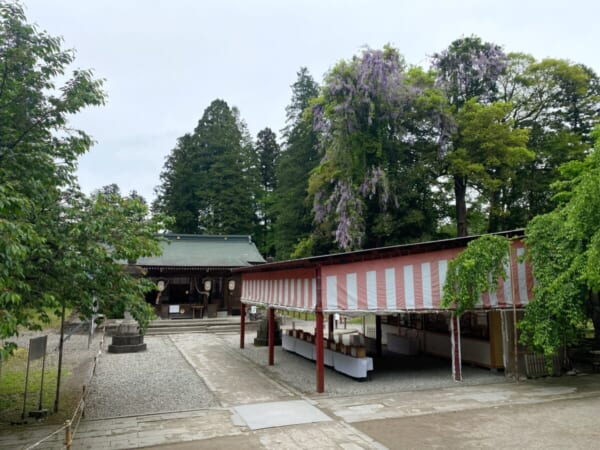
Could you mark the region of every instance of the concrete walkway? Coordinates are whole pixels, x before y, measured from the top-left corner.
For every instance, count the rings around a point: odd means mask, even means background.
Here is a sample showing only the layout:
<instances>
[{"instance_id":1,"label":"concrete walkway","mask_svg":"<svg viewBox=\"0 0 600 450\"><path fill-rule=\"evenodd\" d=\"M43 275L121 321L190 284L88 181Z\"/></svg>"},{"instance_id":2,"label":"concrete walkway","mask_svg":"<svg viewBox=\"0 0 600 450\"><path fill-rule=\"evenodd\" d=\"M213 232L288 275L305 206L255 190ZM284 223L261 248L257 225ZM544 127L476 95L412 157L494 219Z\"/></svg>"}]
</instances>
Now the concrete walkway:
<instances>
[{"instance_id":1,"label":"concrete walkway","mask_svg":"<svg viewBox=\"0 0 600 450\"><path fill-rule=\"evenodd\" d=\"M596 421L596 417L584 418L576 416L579 404L582 412L600 410L600 375L591 375L544 379L517 384L507 383L479 386L455 386L450 388L409 392L385 393L354 396L303 395L292 388L270 378L261 367L229 347L218 336L178 335L171 338L177 349L195 370L217 401L218 405L202 409L141 416L82 421L75 436L73 449L118 449L148 447L181 450L198 448L293 449L370 449L393 448L488 447L500 443L508 447L527 442L520 448L538 448L535 442L544 442L547 448L552 448L552 433L556 433L558 443L570 442L572 448L590 448L600 437L595 427L585 427L580 424ZM57 427L36 427L8 433L4 429L0 434L0 449L23 449ZM544 421L546 434L543 440L534 440L536 420ZM59 435L53 440L37 448L60 449L63 436ZM558 438L577 427L577 435L570 436L567 442ZM457 428L463 430L461 440L456 436L446 439ZM490 433L501 425L506 434ZM179 383L184 390L186 380L164 380ZM572 413L569 417L561 413L565 408ZM479 428L489 433L475 432Z\"/></svg>"}]
</instances>

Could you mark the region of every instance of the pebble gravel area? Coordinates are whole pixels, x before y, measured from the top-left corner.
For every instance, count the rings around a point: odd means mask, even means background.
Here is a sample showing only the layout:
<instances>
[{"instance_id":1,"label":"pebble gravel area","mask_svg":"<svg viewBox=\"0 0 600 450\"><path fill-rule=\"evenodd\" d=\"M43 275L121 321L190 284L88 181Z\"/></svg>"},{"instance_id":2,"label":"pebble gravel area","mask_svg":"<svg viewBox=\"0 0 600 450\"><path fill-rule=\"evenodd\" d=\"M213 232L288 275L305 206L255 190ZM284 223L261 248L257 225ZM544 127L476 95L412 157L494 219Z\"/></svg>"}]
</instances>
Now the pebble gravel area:
<instances>
[{"instance_id":1,"label":"pebble gravel area","mask_svg":"<svg viewBox=\"0 0 600 450\"><path fill-rule=\"evenodd\" d=\"M452 379L451 364L449 360L422 355L411 357L384 352L383 358L374 358L374 369L368 380L357 380L342 374L330 368L325 367L325 396L345 396L379 394L396 392L456 387L457 383ZM275 366L268 366L268 347L257 347L252 343L257 333L248 333L245 340L245 349L239 349L239 335L221 336L225 343L257 364L271 377L307 396L315 395L316 383L315 363L296 354L285 351L279 345L275 349ZM489 370L463 365L463 381L460 385L478 385L506 382L503 373L496 373Z\"/></svg>"},{"instance_id":2,"label":"pebble gravel area","mask_svg":"<svg viewBox=\"0 0 600 450\"><path fill-rule=\"evenodd\" d=\"M147 350L143 352L119 354L104 352L99 360L95 376L91 386L86 412L86 418L93 419L152 414L179 411L196 410L218 405L216 400L196 371L190 366L168 336L145 336ZM110 337L105 344L109 345Z\"/></svg>"}]
</instances>

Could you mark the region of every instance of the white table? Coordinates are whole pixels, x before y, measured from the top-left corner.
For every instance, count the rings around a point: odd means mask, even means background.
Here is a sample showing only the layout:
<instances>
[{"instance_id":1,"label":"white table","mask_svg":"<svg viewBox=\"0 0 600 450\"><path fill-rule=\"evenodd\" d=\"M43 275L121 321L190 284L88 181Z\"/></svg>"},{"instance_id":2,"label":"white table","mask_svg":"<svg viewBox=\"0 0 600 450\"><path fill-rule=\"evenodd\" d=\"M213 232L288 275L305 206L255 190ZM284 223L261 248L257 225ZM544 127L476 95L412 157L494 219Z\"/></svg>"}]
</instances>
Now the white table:
<instances>
[{"instance_id":1,"label":"white table","mask_svg":"<svg viewBox=\"0 0 600 450\"><path fill-rule=\"evenodd\" d=\"M373 361L371 357L367 357L359 358L350 356L324 348L324 365L331 367L335 370L355 378L367 378L369 371L373 370ZM315 344L287 335L282 335L282 349L296 353L308 359L316 360L316 348Z\"/></svg>"},{"instance_id":2,"label":"white table","mask_svg":"<svg viewBox=\"0 0 600 450\"><path fill-rule=\"evenodd\" d=\"M355 378L366 378L368 370L373 370L373 361L371 357L365 357L359 358L350 356L335 352L334 355L334 368L335 370Z\"/></svg>"},{"instance_id":3,"label":"white table","mask_svg":"<svg viewBox=\"0 0 600 450\"><path fill-rule=\"evenodd\" d=\"M283 349L291 352L295 352L295 348L296 338L293 337L286 334L282 334L282 347Z\"/></svg>"}]
</instances>

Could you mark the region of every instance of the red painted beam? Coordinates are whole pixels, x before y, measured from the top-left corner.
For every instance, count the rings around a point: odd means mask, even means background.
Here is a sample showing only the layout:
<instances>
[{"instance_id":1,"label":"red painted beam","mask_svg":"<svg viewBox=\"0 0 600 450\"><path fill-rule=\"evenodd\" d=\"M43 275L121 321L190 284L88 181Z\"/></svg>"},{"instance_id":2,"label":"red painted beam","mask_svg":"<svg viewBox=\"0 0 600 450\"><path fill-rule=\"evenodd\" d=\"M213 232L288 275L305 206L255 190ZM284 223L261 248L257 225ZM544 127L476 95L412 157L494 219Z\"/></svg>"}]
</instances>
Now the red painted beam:
<instances>
[{"instance_id":1,"label":"red painted beam","mask_svg":"<svg viewBox=\"0 0 600 450\"><path fill-rule=\"evenodd\" d=\"M275 317L275 312L274 308L268 308L268 340L269 354L268 359L269 357L268 365L274 365L274 339Z\"/></svg>"},{"instance_id":2,"label":"red painted beam","mask_svg":"<svg viewBox=\"0 0 600 450\"><path fill-rule=\"evenodd\" d=\"M243 302L241 305L241 309L240 330L240 349L244 349L245 341L245 324L246 310L246 306Z\"/></svg>"},{"instance_id":3,"label":"red painted beam","mask_svg":"<svg viewBox=\"0 0 600 450\"><path fill-rule=\"evenodd\" d=\"M315 275L316 277L316 305L315 309L316 329L315 337L316 341L316 381L317 393L324 393L324 368L323 329L324 321L323 323L322 300L321 277L321 266L317 266Z\"/></svg>"},{"instance_id":4,"label":"red painted beam","mask_svg":"<svg viewBox=\"0 0 600 450\"><path fill-rule=\"evenodd\" d=\"M324 323L322 310L317 310L315 315L316 315L316 361L317 393L324 393L324 348L323 343L324 339L323 332L323 327Z\"/></svg>"}]
</instances>

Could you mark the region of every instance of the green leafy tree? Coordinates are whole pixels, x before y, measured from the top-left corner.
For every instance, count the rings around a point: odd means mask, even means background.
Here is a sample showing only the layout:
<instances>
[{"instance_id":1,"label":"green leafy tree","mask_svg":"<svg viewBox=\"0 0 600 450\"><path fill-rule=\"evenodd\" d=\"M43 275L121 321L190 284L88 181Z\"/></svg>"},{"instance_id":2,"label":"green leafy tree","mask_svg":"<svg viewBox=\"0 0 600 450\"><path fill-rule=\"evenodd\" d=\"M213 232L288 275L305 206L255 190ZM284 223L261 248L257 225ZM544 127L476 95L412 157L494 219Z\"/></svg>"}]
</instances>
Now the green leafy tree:
<instances>
[{"instance_id":1,"label":"green leafy tree","mask_svg":"<svg viewBox=\"0 0 600 450\"><path fill-rule=\"evenodd\" d=\"M486 201L488 208L487 232L500 231L501 220L505 213L501 200L502 191L511 185L515 179L519 168L525 163L534 159L534 153L527 148L529 130L515 128L513 120L506 118L510 112L511 104L496 102L484 106L473 98L465 103L457 115L457 131L454 142L455 149L447 155L448 169L455 179L459 178L461 183L473 185Z\"/></svg>"},{"instance_id":2,"label":"green leafy tree","mask_svg":"<svg viewBox=\"0 0 600 450\"><path fill-rule=\"evenodd\" d=\"M466 236L468 232L467 211L467 195L470 185L471 165L466 156L474 152L464 152L465 147L460 143L461 132L459 127L464 125L468 116L463 114L462 123L458 123L457 117L464 107L470 104L473 109L473 102L477 102L483 105L488 105L497 100L498 85L497 81L506 68L507 60L506 55L500 47L492 43L482 42L479 37L473 36L458 39L451 43L449 47L441 52L433 55L432 62L437 74L436 84L445 92L450 106L449 113L455 120L456 130L444 152L452 159L452 152L457 150L461 153L457 159L464 163L457 164L450 161L448 175L452 178L455 204L455 217L458 236Z\"/></svg>"},{"instance_id":3,"label":"green leafy tree","mask_svg":"<svg viewBox=\"0 0 600 450\"><path fill-rule=\"evenodd\" d=\"M597 106L600 102L600 89L597 75L590 68L563 60L547 58L539 62L529 55L514 53L508 55L509 61L506 72L500 79L499 97L503 101L513 104L509 117L514 121L515 127L529 130L529 140L527 147L534 152L535 158L518 168L513 182L509 188L503 189L500 201L505 213L500 219L499 229L512 229L524 226L534 216L548 212L554 208L552 184L560 178L559 166L571 160L582 160L592 147L591 130L598 121Z\"/></svg>"},{"instance_id":4,"label":"green leafy tree","mask_svg":"<svg viewBox=\"0 0 600 450\"><path fill-rule=\"evenodd\" d=\"M179 139L175 148L167 158L161 177L162 184L157 188L157 198L153 209L174 217L173 231L183 233L236 234L252 234L256 229L257 220L255 203L257 190L255 170L256 164L254 150L237 111L230 108L224 100L215 100L206 109L193 134L187 134Z\"/></svg>"},{"instance_id":5,"label":"green leafy tree","mask_svg":"<svg viewBox=\"0 0 600 450\"><path fill-rule=\"evenodd\" d=\"M275 176L277 184L273 194L273 213L276 218L274 225L275 247L277 259L287 259L293 256L307 256L311 254L310 245L308 250L297 247L300 242L309 237L312 231L312 217L311 206L308 200L308 180L310 173L319 161L317 146L316 135L312 128L312 117L308 108L311 100L317 97L319 92L318 86L306 68L301 68L297 74L297 79L292 86L292 97L290 105L286 108L287 118L287 125L283 132L284 141L282 150L275 167Z\"/></svg>"},{"instance_id":6,"label":"green leafy tree","mask_svg":"<svg viewBox=\"0 0 600 450\"><path fill-rule=\"evenodd\" d=\"M600 304L598 300L600 289L600 276L598 270L600 263L600 131L597 130L595 149L582 161L572 161L561 168L564 179L557 187L561 190L557 196L559 204L552 212L535 217L528 225L526 231L526 241L536 283L534 287L534 298L528 306L521 325L523 341L537 352L554 355L562 346L575 344L580 341L589 318L593 321L597 341L600 345Z\"/></svg>"},{"instance_id":7,"label":"green leafy tree","mask_svg":"<svg viewBox=\"0 0 600 450\"><path fill-rule=\"evenodd\" d=\"M16 3L2 2L0 9L0 340L8 339L18 333L21 327L38 328L40 321L48 320L48 314L66 305L87 314L90 299L94 294L106 304L139 305L143 282L130 279L115 258L131 259L158 251L155 234L160 226L158 222L145 218L141 222L139 201L105 208L102 203L81 194L76 183L75 170L78 157L89 149L92 141L88 135L69 126L68 117L87 106L100 105L105 101L101 81L94 79L90 70L76 70L69 79L66 75L66 68L75 61L73 51L61 50L61 39L50 36L27 23L22 7ZM103 208L103 216L116 218L110 225L97 222L94 212ZM0 351L8 353L13 346L4 342ZM101 260L94 260L101 250L106 257ZM107 291L111 293L113 301L106 300ZM57 79L65 79L64 85L57 85Z\"/></svg>"}]
</instances>

